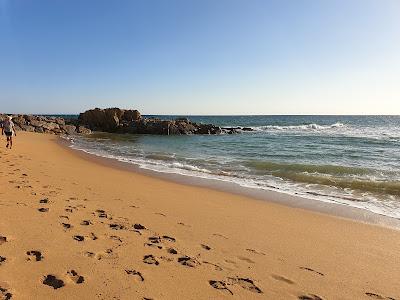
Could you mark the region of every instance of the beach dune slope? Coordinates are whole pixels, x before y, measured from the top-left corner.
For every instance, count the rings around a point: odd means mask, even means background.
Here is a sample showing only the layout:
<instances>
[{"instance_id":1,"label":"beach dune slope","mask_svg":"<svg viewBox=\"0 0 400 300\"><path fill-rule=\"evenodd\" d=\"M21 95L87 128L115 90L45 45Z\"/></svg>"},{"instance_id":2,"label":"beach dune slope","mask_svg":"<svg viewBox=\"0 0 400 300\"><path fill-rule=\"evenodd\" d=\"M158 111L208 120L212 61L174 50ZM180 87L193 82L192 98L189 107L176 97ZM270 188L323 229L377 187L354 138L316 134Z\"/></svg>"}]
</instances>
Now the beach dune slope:
<instances>
[{"instance_id":1,"label":"beach dune slope","mask_svg":"<svg viewBox=\"0 0 400 300\"><path fill-rule=\"evenodd\" d=\"M15 147L11 151L0 145L0 299L400 299L400 235L398 231L370 225L203 188L177 184L88 160L59 144L55 136L21 132L15 141Z\"/></svg>"}]
</instances>

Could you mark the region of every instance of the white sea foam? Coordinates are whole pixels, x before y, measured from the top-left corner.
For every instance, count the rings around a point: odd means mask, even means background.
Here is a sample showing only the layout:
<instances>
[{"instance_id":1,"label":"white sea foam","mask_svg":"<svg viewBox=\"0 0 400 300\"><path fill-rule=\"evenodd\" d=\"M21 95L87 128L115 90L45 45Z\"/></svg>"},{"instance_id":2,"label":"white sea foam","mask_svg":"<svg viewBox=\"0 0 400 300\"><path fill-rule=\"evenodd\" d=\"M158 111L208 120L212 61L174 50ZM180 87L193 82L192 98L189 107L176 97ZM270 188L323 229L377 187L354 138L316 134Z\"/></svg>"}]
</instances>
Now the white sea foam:
<instances>
[{"instance_id":1,"label":"white sea foam","mask_svg":"<svg viewBox=\"0 0 400 300\"><path fill-rule=\"evenodd\" d=\"M346 125L342 123L336 123L329 125L321 125L313 123L309 123L311 124L295 125L282 126L276 125L269 125L252 127L252 129L256 130L257 131L267 131L271 130L284 131L311 131L326 130L345 127Z\"/></svg>"}]
</instances>

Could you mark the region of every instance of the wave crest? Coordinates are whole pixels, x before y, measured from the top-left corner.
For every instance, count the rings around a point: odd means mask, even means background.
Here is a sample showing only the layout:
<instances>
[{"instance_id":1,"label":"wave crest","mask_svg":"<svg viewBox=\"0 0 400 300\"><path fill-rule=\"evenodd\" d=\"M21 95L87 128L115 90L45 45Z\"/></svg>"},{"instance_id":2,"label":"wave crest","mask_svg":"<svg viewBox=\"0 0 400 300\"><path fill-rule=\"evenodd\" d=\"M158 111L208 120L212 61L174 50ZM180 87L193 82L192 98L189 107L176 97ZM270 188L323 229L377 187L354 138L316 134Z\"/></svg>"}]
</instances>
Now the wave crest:
<instances>
[{"instance_id":1,"label":"wave crest","mask_svg":"<svg viewBox=\"0 0 400 300\"><path fill-rule=\"evenodd\" d=\"M345 124L339 122L329 125L322 125L314 123L298 125L290 125L286 126L274 125L269 125L253 127L254 130L260 131L275 130L279 131L290 130L304 131L309 130L326 130L340 128L345 127Z\"/></svg>"}]
</instances>

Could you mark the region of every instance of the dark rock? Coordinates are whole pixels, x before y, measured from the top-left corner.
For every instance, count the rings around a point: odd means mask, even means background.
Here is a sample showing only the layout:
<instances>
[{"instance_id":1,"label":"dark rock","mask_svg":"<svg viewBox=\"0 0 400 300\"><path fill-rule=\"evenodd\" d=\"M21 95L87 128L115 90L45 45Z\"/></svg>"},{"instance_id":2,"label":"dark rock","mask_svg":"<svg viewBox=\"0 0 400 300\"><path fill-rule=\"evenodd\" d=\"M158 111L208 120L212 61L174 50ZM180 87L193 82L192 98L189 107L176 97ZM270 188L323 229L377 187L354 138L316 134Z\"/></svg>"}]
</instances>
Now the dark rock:
<instances>
[{"instance_id":1,"label":"dark rock","mask_svg":"<svg viewBox=\"0 0 400 300\"><path fill-rule=\"evenodd\" d=\"M198 128L196 133L201 134L218 134L222 133L222 131L220 127L212 125L213 124L199 124Z\"/></svg>"},{"instance_id":2,"label":"dark rock","mask_svg":"<svg viewBox=\"0 0 400 300\"><path fill-rule=\"evenodd\" d=\"M76 132L76 126L74 125L61 125L60 127L63 132L69 135L75 134Z\"/></svg>"},{"instance_id":3,"label":"dark rock","mask_svg":"<svg viewBox=\"0 0 400 300\"><path fill-rule=\"evenodd\" d=\"M57 123L59 125L65 125L65 120L63 118L59 117L60 118L55 118L55 123Z\"/></svg>"},{"instance_id":4,"label":"dark rock","mask_svg":"<svg viewBox=\"0 0 400 300\"><path fill-rule=\"evenodd\" d=\"M177 118L174 120L161 120L157 118L143 118L137 110L124 110L116 108L112 108L102 109L96 108L80 114L79 119L79 124L86 126L91 130L109 132L140 134L176 135L185 134L219 134L223 132L220 127L209 124L200 124L192 123L188 118L182 117Z\"/></svg>"},{"instance_id":5,"label":"dark rock","mask_svg":"<svg viewBox=\"0 0 400 300\"><path fill-rule=\"evenodd\" d=\"M44 129L41 127L36 127L35 130L35 132L42 133L44 133Z\"/></svg>"},{"instance_id":6,"label":"dark rock","mask_svg":"<svg viewBox=\"0 0 400 300\"><path fill-rule=\"evenodd\" d=\"M174 120L161 120L157 118L145 118L136 110L125 110L117 108L109 108L105 109L95 108L80 114L78 119L66 119L59 117L51 117L28 115L19 115L14 117L14 122L17 130L60 135L65 134L69 135L76 134L89 134L93 131L100 131L112 133L149 134L164 135L179 135L202 134L217 134L226 133L231 134L243 131L252 131L252 128L242 128L238 127L232 128L223 128L210 124L202 124L191 122L187 117L179 117ZM6 115L0 113L0 119L4 119Z\"/></svg>"},{"instance_id":7,"label":"dark rock","mask_svg":"<svg viewBox=\"0 0 400 300\"><path fill-rule=\"evenodd\" d=\"M35 131L35 127L28 125L20 125L20 127L22 131L33 132Z\"/></svg>"},{"instance_id":8,"label":"dark rock","mask_svg":"<svg viewBox=\"0 0 400 300\"><path fill-rule=\"evenodd\" d=\"M26 126L26 121L24 117L21 115L17 115L19 116L13 117L13 120L14 124L19 126L20 127L24 126L25 124Z\"/></svg>"},{"instance_id":9,"label":"dark rock","mask_svg":"<svg viewBox=\"0 0 400 300\"><path fill-rule=\"evenodd\" d=\"M37 120L35 119L37 118L31 115L25 115L23 116L27 123L29 123L33 120Z\"/></svg>"},{"instance_id":10,"label":"dark rock","mask_svg":"<svg viewBox=\"0 0 400 300\"><path fill-rule=\"evenodd\" d=\"M77 132L81 134L86 134L84 135L88 134L91 134L91 130L87 128L84 126L79 126Z\"/></svg>"},{"instance_id":11,"label":"dark rock","mask_svg":"<svg viewBox=\"0 0 400 300\"><path fill-rule=\"evenodd\" d=\"M59 129L60 128L58 124L57 123L42 121L42 123L41 127L44 129L48 131L52 131L56 129Z\"/></svg>"},{"instance_id":12,"label":"dark rock","mask_svg":"<svg viewBox=\"0 0 400 300\"><path fill-rule=\"evenodd\" d=\"M84 112L79 115L79 124L88 126L92 130L102 131L109 132L114 132L117 130L123 115L124 111L118 108L114 108L102 109L97 108Z\"/></svg>"},{"instance_id":13,"label":"dark rock","mask_svg":"<svg viewBox=\"0 0 400 300\"><path fill-rule=\"evenodd\" d=\"M140 121L141 117L141 114L136 110L125 110L122 116L122 121L130 122L139 121Z\"/></svg>"}]
</instances>

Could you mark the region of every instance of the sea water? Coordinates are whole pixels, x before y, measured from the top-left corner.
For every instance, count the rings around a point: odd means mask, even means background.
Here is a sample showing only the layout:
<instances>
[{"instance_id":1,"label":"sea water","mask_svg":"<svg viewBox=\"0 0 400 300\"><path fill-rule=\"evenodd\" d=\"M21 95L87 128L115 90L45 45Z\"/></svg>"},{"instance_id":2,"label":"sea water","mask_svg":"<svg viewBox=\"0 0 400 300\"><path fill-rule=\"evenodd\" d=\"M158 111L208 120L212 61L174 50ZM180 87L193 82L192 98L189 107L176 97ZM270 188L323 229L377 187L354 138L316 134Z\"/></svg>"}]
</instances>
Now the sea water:
<instances>
[{"instance_id":1,"label":"sea water","mask_svg":"<svg viewBox=\"0 0 400 300\"><path fill-rule=\"evenodd\" d=\"M326 202L333 202L360 208L392 217L400 218L400 116L188 116L192 121L229 127L234 126L251 127L255 131L236 134L164 136L98 133L74 138L71 147L93 154L137 165L141 168L166 173L173 173L230 182L246 187L261 190L271 190ZM163 119L173 119L179 116L154 116Z\"/></svg>"}]
</instances>

